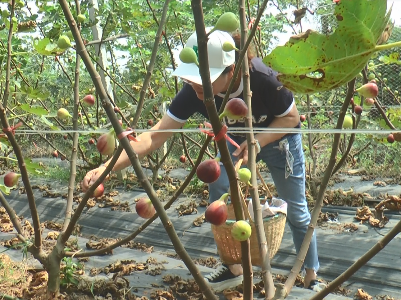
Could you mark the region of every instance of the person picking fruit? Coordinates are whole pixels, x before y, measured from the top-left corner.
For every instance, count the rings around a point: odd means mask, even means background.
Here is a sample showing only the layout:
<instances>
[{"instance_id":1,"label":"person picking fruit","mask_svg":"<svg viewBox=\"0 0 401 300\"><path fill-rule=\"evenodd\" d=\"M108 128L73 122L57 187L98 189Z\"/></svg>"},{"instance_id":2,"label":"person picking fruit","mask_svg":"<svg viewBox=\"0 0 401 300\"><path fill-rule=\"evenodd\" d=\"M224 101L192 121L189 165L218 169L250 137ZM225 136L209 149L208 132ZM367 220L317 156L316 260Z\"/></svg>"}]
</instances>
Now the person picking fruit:
<instances>
[{"instance_id":1,"label":"person picking fruit","mask_svg":"<svg viewBox=\"0 0 401 300\"><path fill-rule=\"evenodd\" d=\"M265 162L269 169L279 197L288 203L287 219L292 232L293 240L298 254L311 218L307 205L305 194L305 160L303 152L302 137L300 133L293 133L287 134L275 132L268 132L255 134L257 150L257 159ZM204 96L201 77L199 73L197 57L197 38L195 32L189 38L184 48L194 49L183 53L189 53L189 57L180 57L183 62L178 67L171 75L181 78L184 82L183 87L175 97L162 119L147 132L140 134L138 142L131 142L131 146L138 155L140 159L159 148L172 136L174 132L153 132L153 130L166 130L182 128L188 119L197 112L208 119L207 111L203 102ZM254 128L300 128L300 117L291 92L285 88L277 79L277 73L263 63L261 58L255 56L253 49L248 48L250 87L252 92L251 105L253 116L252 120ZM209 70L217 109L219 109L234 73L235 64L238 57L236 50L240 43L240 36L237 31L233 35L219 30L215 30L209 34L208 47ZM241 284L243 279L241 264L235 265L222 265L211 274L205 277L211 287L217 292ZM305 287L311 288L318 283L316 279L316 273L319 268L316 237L314 232L304 264L305 272ZM238 149L233 143L227 142L234 163L242 157L244 165L248 161L248 148L245 134L233 134L229 133L228 136L239 145ZM210 202L220 199L229 189L229 182L225 168L221 164L221 173L217 180L209 184L209 197ZM87 173L82 182L82 188L85 192L96 180L109 164L109 159L105 164ZM221 120L230 128L238 128L245 127L244 118L237 118L230 114L224 114ZM114 166L113 171L121 170L131 165L130 160L124 150ZM242 76L238 76L230 98L243 98L243 85ZM232 50L226 49L227 42L233 45Z\"/></svg>"}]
</instances>

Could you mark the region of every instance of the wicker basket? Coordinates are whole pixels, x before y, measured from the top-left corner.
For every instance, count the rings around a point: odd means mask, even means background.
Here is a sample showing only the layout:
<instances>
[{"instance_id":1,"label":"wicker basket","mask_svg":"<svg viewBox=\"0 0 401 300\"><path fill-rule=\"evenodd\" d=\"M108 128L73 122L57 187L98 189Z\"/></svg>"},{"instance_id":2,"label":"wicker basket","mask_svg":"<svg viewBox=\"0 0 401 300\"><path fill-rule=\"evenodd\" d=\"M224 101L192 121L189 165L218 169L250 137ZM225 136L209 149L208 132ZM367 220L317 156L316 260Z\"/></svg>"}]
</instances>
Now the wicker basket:
<instances>
[{"instance_id":1,"label":"wicker basket","mask_svg":"<svg viewBox=\"0 0 401 300\"><path fill-rule=\"evenodd\" d=\"M235 220L232 204L228 204L228 209L229 213L227 222L224 224L219 226L211 225L218 251L221 261L226 264L236 264L241 263L241 246L239 241L234 240L231 234L231 230ZM269 249L270 259L276 254L280 246L283 236L286 220L286 215L282 213L278 213L277 215L263 219L264 228L268 249ZM258 244L255 223L251 221L250 222L252 230L250 241L251 263L255 266L261 266L261 261Z\"/></svg>"}]
</instances>

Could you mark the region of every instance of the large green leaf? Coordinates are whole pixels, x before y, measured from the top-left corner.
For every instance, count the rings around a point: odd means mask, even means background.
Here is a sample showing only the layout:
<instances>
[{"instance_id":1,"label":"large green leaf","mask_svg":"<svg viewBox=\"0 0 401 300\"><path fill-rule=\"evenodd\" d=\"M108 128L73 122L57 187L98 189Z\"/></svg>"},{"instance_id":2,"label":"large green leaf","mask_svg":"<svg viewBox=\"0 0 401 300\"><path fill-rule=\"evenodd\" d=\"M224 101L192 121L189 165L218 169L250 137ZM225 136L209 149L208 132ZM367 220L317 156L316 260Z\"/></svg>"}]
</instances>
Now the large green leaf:
<instances>
[{"instance_id":1,"label":"large green leaf","mask_svg":"<svg viewBox=\"0 0 401 300\"><path fill-rule=\"evenodd\" d=\"M30 113L41 116L42 115L47 115L47 110L42 107L36 106L30 106L29 104L25 103L20 106L20 108L29 113Z\"/></svg>"},{"instance_id":2,"label":"large green leaf","mask_svg":"<svg viewBox=\"0 0 401 300\"><path fill-rule=\"evenodd\" d=\"M329 90L340 86L346 83L356 76L363 68L375 51L376 44L390 18L391 9L387 14L387 1L381 0L342 0L336 7L334 13L338 21L338 26L334 33L326 35L310 30L300 35L292 37L284 46L276 47L269 55L264 58L264 63L279 72L278 79L289 89L298 93L310 93Z\"/></svg>"}]
</instances>

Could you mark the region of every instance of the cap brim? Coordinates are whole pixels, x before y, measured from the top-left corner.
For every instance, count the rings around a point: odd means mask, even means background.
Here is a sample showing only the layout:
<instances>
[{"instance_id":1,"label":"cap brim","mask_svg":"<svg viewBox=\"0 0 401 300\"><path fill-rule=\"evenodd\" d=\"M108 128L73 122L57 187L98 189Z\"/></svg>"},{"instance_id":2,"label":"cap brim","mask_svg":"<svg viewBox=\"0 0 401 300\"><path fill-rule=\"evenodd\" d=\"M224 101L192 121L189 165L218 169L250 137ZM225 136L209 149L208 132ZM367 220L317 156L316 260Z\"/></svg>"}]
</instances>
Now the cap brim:
<instances>
[{"instance_id":1,"label":"cap brim","mask_svg":"<svg viewBox=\"0 0 401 300\"><path fill-rule=\"evenodd\" d=\"M193 63L189 64L185 63L181 63L174 72L170 75L179 77L195 83L201 85L202 85L202 81L201 77L199 73L199 67L195 64ZM210 73L210 78L212 83L219 77L224 70L224 68L211 68L209 69Z\"/></svg>"}]
</instances>

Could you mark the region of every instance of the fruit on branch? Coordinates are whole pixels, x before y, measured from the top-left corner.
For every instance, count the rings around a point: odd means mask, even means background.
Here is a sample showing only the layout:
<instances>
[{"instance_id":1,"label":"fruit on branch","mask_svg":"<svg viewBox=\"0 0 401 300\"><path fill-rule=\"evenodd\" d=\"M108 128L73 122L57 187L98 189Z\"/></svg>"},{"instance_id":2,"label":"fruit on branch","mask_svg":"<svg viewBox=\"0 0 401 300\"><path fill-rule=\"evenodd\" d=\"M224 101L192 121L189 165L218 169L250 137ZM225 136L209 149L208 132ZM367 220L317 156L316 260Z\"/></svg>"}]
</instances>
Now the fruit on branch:
<instances>
[{"instance_id":1,"label":"fruit on branch","mask_svg":"<svg viewBox=\"0 0 401 300\"><path fill-rule=\"evenodd\" d=\"M68 135L66 133L64 136L63 134L63 139L66 140L68 139Z\"/></svg>"},{"instance_id":2,"label":"fruit on branch","mask_svg":"<svg viewBox=\"0 0 401 300\"><path fill-rule=\"evenodd\" d=\"M89 94L87 95L83 98L84 105L85 104L88 106L93 106L95 103L95 97L91 94Z\"/></svg>"},{"instance_id":3,"label":"fruit on branch","mask_svg":"<svg viewBox=\"0 0 401 300\"><path fill-rule=\"evenodd\" d=\"M193 49L189 47L184 47L181 51L179 55L180 60L184 63L191 64L189 63L194 63L197 65L199 65L197 55Z\"/></svg>"},{"instance_id":4,"label":"fruit on branch","mask_svg":"<svg viewBox=\"0 0 401 300\"><path fill-rule=\"evenodd\" d=\"M109 133L102 134L99 138L96 146L99 152L103 155L110 155L114 152L116 144L115 139L114 133L112 132L107 132Z\"/></svg>"},{"instance_id":5,"label":"fruit on branch","mask_svg":"<svg viewBox=\"0 0 401 300\"><path fill-rule=\"evenodd\" d=\"M401 132L397 132L393 133L393 134L395 141L400 142L401 142Z\"/></svg>"},{"instance_id":6,"label":"fruit on branch","mask_svg":"<svg viewBox=\"0 0 401 300\"><path fill-rule=\"evenodd\" d=\"M354 107L354 110L355 114L360 115L362 114L363 108L361 106L357 105Z\"/></svg>"},{"instance_id":7,"label":"fruit on branch","mask_svg":"<svg viewBox=\"0 0 401 300\"><path fill-rule=\"evenodd\" d=\"M57 112L57 117L62 120L64 120L70 117L72 117L68 111L64 108L60 108Z\"/></svg>"},{"instance_id":8,"label":"fruit on branch","mask_svg":"<svg viewBox=\"0 0 401 300\"><path fill-rule=\"evenodd\" d=\"M86 19L86 16L82 14L78 14L77 19L79 23L83 23Z\"/></svg>"},{"instance_id":9,"label":"fruit on branch","mask_svg":"<svg viewBox=\"0 0 401 300\"><path fill-rule=\"evenodd\" d=\"M196 171L197 176L202 182L207 183L212 183L216 181L219 177L221 172L221 169L219 163L216 159L209 159L200 163Z\"/></svg>"},{"instance_id":10,"label":"fruit on branch","mask_svg":"<svg viewBox=\"0 0 401 300\"><path fill-rule=\"evenodd\" d=\"M101 197L103 195L104 191L104 186L101 182L98 187L94 190L93 195L93 197Z\"/></svg>"},{"instance_id":11,"label":"fruit on branch","mask_svg":"<svg viewBox=\"0 0 401 300\"><path fill-rule=\"evenodd\" d=\"M141 217L145 219L148 219L154 216L155 212L156 212L154 207L150 199L148 198L141 198L136 204L136 206L135 206L137 214Z\"/></svg>"},{"instance_id":12,"label":"fruit on branch","mask_svg":"<svg viewBox=\"0 0 401 300\"><path fill-rule=\"evenodd\" d=\"M368 83L363 85L359 88L354 91L358 92L361 95L367 98L375 98L378 94L378 87L376 83L370 82Z\"/></svg>"},{"instance_id":13,"label":"fruit on branch","mask_svg":"<svg viewBox=\"0 0 401 300\"><path fill-rule=\"evenodd\" d=\"M225 202L229 195L228 193L224 193L220 198L209 205L205 212L205 219L210 223L214 225L219 226L225 223L227 219L228 215L228 210L227 206Z\"/></svg>"},{"instance_id":14,"label":"fruit on branch","mask_svg":"<svg viewBox=\"0 0 401 300\"><path fill-rule=\"evenodd\" d=\"M57 42L57 46L62 49L67 49L71 47L72 46L70 41L69 37L65 35L61 35L58 40Z\"/></svg>"},{"instance_id":15,"label":"fruit on branch","mask_svg":"<svg viewBox=\"0 0 401 300\"><path fill-rule=\"evenodd\" d=\"M55 150L52 152L52 156L56 158L58 157L58 152L59 151Z\"/></svg>"},{"instance_id":16,"label":"fruit on branch","mask_svg":"<svg viewBox=\"0 0 401 300\"><path fill-rule=\"evenodd\" d=\"M232 51L233 50L239 51L239 49L235 47L236 46L232 43L227 41L223 43L222 47L223 51L228 52Z\"/></svg>"},{"instance_id":17,"label":"fruit on branch","mask_svg":"<svg viewBox=\"0 0 401 300\"><path fill-rule=\"evenodd\" d=\"M239 20L235 14L231 12L227 12L222 15L219 18L214 27L212 31L218 30L228 32L230 33L234 31L238 28L240 24Z\"/></svg>"},{"instance_id":18,"label":"fruit on branch","mask_svg":"<svg viewBox=\"0 0 401 300\"><path fill-rule=\"evenodd\" d=\"M350 101L350 105L353 106L355 105L354 98L351 98Z\"/></svg>"},{"instance_id":19,"label":"fruit on branch","mask_svg":"<svg viewBox=\"0 0 401 300\"><path fill-rule=\"evenodd\" d=\"M237 173L238 173L239 179L242 182L246 184L250 185L251 173L251 171L247 168L240 168Z\"/></svg>"},{"instance_id":20,"label":"fruit on branch","mask_svg":"<svg viewBox=\"0 0 401 300\"><path fill-rule=\"evenodd\" d=\"M238 120L244 117L248 114L248 108L246 104L242 99L238 98L233 98L227 102L223 112L220 114L219 118L222 119L226 115L229 119Z\"/></svg>"},{"instance_id":21,"label":"fruit on branch","mask_svg":"<svg viewBox=\"0 0 401 300\"><path fill-rule=\"evenodd\" d=\"M352 128L353 124L353 120L351 116L350 115L346 115L344 118L343 125L342 127L345 129L347 129Z\"/></svg>"},{"instance_id":22,"label":"fruit on branch","mask_svg":"<svg viewBox=\"0 0 401 300\"><path fill-rule=\"evenodd\" d=\"M61 155L60 158L63 162L66 158L64 155Z\"/></svg>"},{"instance_id":23,"label":"fruit on branch","mask_svg":"<svg viewBox=\"0 0 401 300\"><path fill-rule=\"evenodd\" d=\"M390 143L394 143L395 139L393 134L390 133L387 137L387 142Z\"/></svg>"},{"instance_id":24,"label":"fruit on branch","mask_svg":"<svg viewBox=\"0 0 401 300\"><path fill-rule=\"evenodd\" d=\"M185 155L181 155L179 159L181 163L185 163L186 161L186 156Z\"/></svg>"},{"instance_id":25,"label":"fruit on branch","mask_svg":"<svg viewBox=\"0 0 401 300\"><path fill-rule=\"evenodd\" d=\"M306 120L306 116L304 115L300 115L300 121L303 122Z\"/></svg>"},{"instance_id":26,"label":"fruit on branch","mask_svg":"<svg viewBox=\"0 0 401 300\"><path fill-rule=\"evenodd\" d=\"M18 181L18 180L21 175L14 172L8 172L4 177L4 185L8 187L12 187L16 185Z\"/></svg>"},{"instance_id":27,"label":"fruit on branch","mask_svg":"<svg viewBox=\"0 0 401 300\"><path fill-rule=\"evenodd\" d=\"M375 99L371 98L365 98L364 103L366 106L370 106L374 105L375 101Z\"/></svg>"},{"instance_id":28,"label":"fruit on branch","mask_svg":"<svg viewBox=\"0 0 401 300\"><path fill-rule=\"evenodd\" d=\"M151 119L150 118L147 122L148 127L149 126L153 126L153 120Z\"/></svg>"},{"instance_id":29,"label":"fruit on branch","mask_svg":"<svg viewBox=\"0 0 401 300\"><path fill-rule=\"evenodd\" d=\"M374 73L370 73L368 76L368 80L371 80L375 79L375 74Z\"/></svg>"},{"instance_id":30,"label":"fruit on branch","mask_svg":"<svg viewBox=\"0 0 401 300\"><path fill-rule=\"evenodd\" d=\"M251 227L248 222L247 222L244 220L240 220L236 222L235 222L231 230L231 234L234 239L241 242L247 240L251 235L252 231Z\"/></svg>"},{"instance_id":31,"label":"fruit on branch","mask_svg":"<svg viewBox=\"0 0 401 300\"><path fill-rule=\"evenodd\" d=\"M89 145L93 145L95 142L96 141L92 138L91 137L88 141L88 142Z\"/></svg>"},{"instance_id":32,"label":"fruit on branch","mask_svg":"<svg viewBox=\"0 0 401 300\"><path fill-rule=\"evenodd\" d=\"M119 113L120 111L120 110L116 105L114 108L114 112Z\"/></svg>"}]
</instances>

